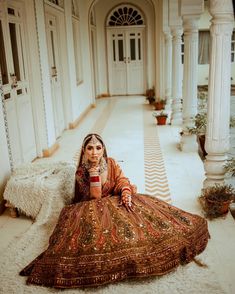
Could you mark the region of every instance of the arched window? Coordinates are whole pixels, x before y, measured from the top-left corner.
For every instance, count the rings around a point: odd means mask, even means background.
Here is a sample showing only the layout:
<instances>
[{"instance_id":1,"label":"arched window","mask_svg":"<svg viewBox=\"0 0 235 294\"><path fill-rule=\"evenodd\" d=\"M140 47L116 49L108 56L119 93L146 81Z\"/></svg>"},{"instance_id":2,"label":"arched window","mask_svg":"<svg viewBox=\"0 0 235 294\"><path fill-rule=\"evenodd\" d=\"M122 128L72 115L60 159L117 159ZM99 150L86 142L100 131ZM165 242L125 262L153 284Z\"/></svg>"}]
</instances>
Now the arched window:
<instances>
[{"instance_id":1,"label":"arched window","mask_svg":"<svg viewBox=\"0 0 235 294\"><path fill-rule=\"evenodd\" d=\"M144 19L141 13L134 7L130 5L121 5L112 10L107 19L107 26L125 26L140 25L144 25Z\"/></svg>"}]
</instances>

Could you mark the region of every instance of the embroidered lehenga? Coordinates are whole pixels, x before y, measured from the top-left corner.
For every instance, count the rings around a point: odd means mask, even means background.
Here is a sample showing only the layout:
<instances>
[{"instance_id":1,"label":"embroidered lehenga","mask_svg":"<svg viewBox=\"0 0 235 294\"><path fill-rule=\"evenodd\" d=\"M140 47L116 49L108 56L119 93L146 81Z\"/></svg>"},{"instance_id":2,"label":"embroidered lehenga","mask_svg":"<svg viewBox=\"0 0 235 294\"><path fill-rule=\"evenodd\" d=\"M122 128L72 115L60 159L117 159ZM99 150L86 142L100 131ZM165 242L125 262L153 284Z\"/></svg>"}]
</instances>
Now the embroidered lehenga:
<instances>
[{"instance_id":1,"label":"embroidered lehenga","mask_svg":"<svg viewBox=\"0 0 235 294\"><path fill-rule=\"evenodd\" d=\"M63 208L56 226L49 240L49 247L25 268L21 271L21 275L29 276L26 283L58 288L69 288L95 286L122 280L128 278L144 277L152 275L162 275L171 271L179 265L192 261L194 257L205 249L209 236L206 220L198 215L191 214L150 196L136 193L135 188L123 174L118 164L111 158L107 158L107 179L102 188L102 198L90 200L89 193L89 176L86 168L80 166L76 173L76 188L74 203ZM133 211L129 212L119 201L123 186L129 187L132 192L132 205Z\"/></svg>"}]
</instances>

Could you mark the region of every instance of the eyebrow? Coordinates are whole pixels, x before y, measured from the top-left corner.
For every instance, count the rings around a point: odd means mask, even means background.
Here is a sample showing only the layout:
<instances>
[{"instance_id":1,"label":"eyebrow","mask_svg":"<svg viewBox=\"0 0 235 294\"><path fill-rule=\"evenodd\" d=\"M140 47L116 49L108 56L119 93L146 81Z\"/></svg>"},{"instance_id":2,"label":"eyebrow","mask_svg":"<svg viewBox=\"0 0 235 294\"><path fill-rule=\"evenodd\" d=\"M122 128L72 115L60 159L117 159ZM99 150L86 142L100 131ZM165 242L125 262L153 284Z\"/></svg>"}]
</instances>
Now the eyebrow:
<instances>
[{"instance_id":1,"label":"eyebrow","mask_svg":"<svg viewBox=\"0 0 235 294\"><path fill-rule=\"evenodd\" d=\"M95 144L91 144L89 143L88 142L87 147L89 146L93 147L97 146L98 147L99 146L103 147L101 143L98 143L94 145Z\"/></svg>"}]
</instances>

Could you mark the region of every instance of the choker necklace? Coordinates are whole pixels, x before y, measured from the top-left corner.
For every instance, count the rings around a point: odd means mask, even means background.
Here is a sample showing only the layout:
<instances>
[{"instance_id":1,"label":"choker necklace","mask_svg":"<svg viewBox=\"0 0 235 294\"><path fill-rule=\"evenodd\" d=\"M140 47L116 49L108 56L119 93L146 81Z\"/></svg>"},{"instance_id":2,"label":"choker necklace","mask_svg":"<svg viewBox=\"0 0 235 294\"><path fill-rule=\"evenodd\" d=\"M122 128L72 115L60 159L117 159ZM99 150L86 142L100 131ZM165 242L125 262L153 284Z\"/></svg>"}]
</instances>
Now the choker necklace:
<instances>
[{"instance_id":1,"label":"choker necklace","mask_svg":"<svg viewBox=\"0 0 235 294\"><path fill-rule=\"evenodd\" d=\"M102 157L99 164L98 163L99 169L100 174L101 174L107 170L107 163L104 157ZM89 170L91 168L92 164L92 162L91 164L88 160L87 162L84 162L83 165L85 168L85 169Z\"/></svg>"}]
</instances>

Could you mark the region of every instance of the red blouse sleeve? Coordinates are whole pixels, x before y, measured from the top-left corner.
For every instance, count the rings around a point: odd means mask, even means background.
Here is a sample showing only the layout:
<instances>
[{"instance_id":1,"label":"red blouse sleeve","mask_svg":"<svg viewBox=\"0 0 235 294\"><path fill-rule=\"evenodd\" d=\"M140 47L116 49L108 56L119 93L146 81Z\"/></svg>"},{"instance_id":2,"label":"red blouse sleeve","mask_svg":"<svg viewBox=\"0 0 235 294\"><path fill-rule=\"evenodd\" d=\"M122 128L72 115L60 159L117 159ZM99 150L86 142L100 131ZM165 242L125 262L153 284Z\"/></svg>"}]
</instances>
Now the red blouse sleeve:
<instances>
[{"instance_id":1,"label":"red blouse sleeve","mask_svg":"<svg viewBox=\"0 0 235 294\"><path fill-rule=\"evenodd\" d=\"M114 159L110 158L109 159L111 162L113 179L115 184L114 185L114 189L113 191L114 195L121 195L123 191L128 191L132 194L136 194L136 186L131 184L129 180L124 174L121 168Z\"/></svg>"},{"instance_id":2,"label":"red blouse sleeve","mask_svg":"<svg viewBox=\"0 0 235 294\"><path fill-rule=\"evenodd\" d=\"M85 170L81 168L78 168L75 174L75 187L73 203L75 203L89 199L90 190L89 179L89 174L85 172Z\"/></svg>"}]
</instances>

